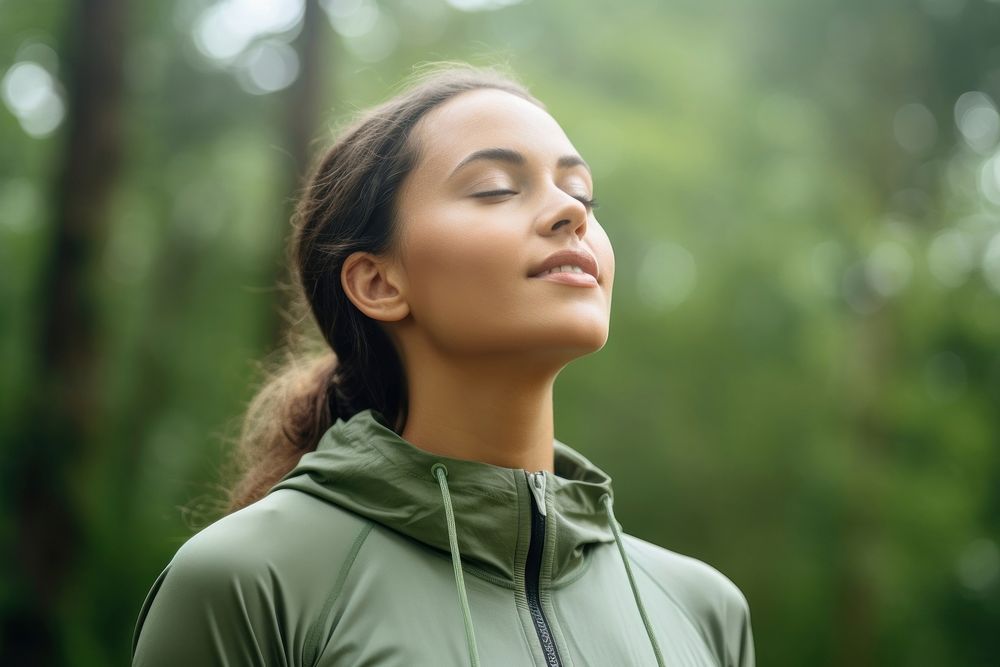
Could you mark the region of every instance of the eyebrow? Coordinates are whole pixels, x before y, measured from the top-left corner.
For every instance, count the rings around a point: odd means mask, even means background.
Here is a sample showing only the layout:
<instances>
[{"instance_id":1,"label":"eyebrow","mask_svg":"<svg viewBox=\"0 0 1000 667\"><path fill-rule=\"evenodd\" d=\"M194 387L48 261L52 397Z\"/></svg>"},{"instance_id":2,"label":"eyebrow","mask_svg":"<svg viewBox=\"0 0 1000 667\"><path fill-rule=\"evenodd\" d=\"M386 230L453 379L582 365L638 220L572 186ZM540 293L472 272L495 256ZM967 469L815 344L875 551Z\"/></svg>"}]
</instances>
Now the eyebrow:
<instances>
[{"instance_id":1,"label":"eyebrow","mask_svg":"<svg viewBox=\"0 0 1000 667\"><path fill-rule=\"evenodd\" d=\"M467 156L453 169L449 178L470 163L484 160L505 162L517 165L525 165L526 159L522 153L512 149L496 147L477 150ZM583 166L587 171L591 172L589 165L578 155L565 155L558 158L556 164L557 168L567 168L575 166Z\"/></svg>"}]
</instances>

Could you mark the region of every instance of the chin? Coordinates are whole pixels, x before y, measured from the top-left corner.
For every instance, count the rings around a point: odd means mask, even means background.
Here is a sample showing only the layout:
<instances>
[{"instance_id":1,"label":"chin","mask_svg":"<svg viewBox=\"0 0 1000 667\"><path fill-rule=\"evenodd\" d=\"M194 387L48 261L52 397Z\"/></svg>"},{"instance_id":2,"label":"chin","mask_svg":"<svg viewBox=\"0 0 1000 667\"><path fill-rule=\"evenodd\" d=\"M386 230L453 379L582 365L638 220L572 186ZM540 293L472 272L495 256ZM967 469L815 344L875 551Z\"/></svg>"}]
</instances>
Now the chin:
<instances>
[{"instance_id":1,"label":"chin","mask_svg":"<svg viewBox=\"0 0 1000 667\"><path fill-rule=\"evenodd\" d=\"M561 351L571 358L582 356L598 351L604 347L608 339L609 330L606 323L602 325L586 326L579 326L552 331L540 345Z\"/></svg>"}]
</instances>

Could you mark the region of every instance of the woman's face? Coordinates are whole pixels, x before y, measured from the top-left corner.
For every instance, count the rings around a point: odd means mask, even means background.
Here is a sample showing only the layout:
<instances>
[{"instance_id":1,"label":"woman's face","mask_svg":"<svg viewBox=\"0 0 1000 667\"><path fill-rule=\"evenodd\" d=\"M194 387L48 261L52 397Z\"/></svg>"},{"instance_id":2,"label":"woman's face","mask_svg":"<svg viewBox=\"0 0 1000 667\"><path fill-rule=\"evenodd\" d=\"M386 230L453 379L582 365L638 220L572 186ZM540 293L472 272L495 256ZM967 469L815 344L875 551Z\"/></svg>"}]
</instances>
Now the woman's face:
<instances>
[{"instance_id":1,"label":"woman's face","mask_svg":"<svg viewBox=\"0 0 1000 667\"><path fill-rule=\"evenodd\" d=\"M412 317L405 320L439 351L456 354L521 353L565 361L602 348L608 336L615 259L610 240L585 201L595 196L592 175L557 122L548 113L527 100L496 89L483 89L462 93L430 111L413 130L419 157L416 165L404 181L396 203L401 236L398 257L402 270L403 293ZM597 277L543 278L531 276L553 253L568 250L588 252L596 262Z\"/></svg>"}]
</instances>

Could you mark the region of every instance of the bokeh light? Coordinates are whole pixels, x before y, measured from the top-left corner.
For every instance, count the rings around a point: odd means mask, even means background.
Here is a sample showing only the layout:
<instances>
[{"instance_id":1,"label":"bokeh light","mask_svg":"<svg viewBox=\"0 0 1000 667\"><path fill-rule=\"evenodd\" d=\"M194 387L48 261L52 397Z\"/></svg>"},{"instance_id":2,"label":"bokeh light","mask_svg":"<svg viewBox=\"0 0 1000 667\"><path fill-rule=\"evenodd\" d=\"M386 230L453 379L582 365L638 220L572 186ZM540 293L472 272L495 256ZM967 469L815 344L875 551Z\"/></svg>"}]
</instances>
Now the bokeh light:
<instances>
[{"instance_id":1,"label":"bokeh light","mask_svg":"<svg viewBox=\"0 0 1000 667\"><path fill-rule=\"evenodd\" d=\"M928 245L927 254L928 265L933 276L943 285L953 288L961 286L967 279L976 262L973 245L968 235L957 229L948 229L935 236Z\"/></svg>"},{"instance_id":2,"label":"bokeh light","mask_svg":"<svg viewBox=\"0 0 1000 667\"><path fill-rule=\"evenodd\" d=\"M669 311L679 306L690 296L697 283L696 259L686 248L674 242L662 241L653 244L647 249L638 269L637 284L640 297L651 308L658 311Z\"/></svg>"},{"instance_id":3,"label":"bokeh light","mask_svg":"<svg viewBox=\"0 0 1000 667\"><path fill-rule=\"evenodd\" d=\"M285 88L296 80L299 70L299 60L297 54L288 44L275 40L265 40L254 44L241 57L241 67L238 71L238 80L244 89L253 94L264 94L276 92Z\"/></svg>"},{"instance_id":4,"label":"bokeh light","mask_svg":"<svg viewBox=\"0 0 1000 667\"><path fill-rule=\"evenodd\" d=\"M65 110L59 84L46 68L34 61L24 60L9 67L0 82L0 93L6 106L18 119L24 131L33 137L42 138L52 134L59 126L65 114Z\"/></svg>"},{"instance_id":5,"label":"bokeh light","mask_svg":"<svg viewBox=\"0 0 1000 667\"><path fill-rule=\"evenodd\" d=\"M298 26L304 13L304 0L221 0L204 9L197 18L193 31L193 37L198 48L206 57L223 64L228 64L247 49L252 42L259 37L288 31Z\"/></svg>"},{"instance_id":6,"label":"bokeh light","mask_svg":"<svg viewBox=\"0 0 1000 667\"><path fill-rule=\"evenodd\" d=\"M922 154L934 146L937 136L937 124L933 115L926 106L920 103L909 103L900 108L895 115L893 125L894 135L901 147L914 154Z\"/></svg>"},{"instance_id":7,"label":"bokeh light","mask_svg":"<svg viewBox=\"0 0 1000 667\"><path fill-rule=\"evenodd\" d=\"M954 113L956 125L968 145L975 151L981 154L987 154L993 150L1000 135L1000 117L993 101L988 94L978 91L969 91L961 95L956 101L954 108Z\"/></svg>"}]
</instances>

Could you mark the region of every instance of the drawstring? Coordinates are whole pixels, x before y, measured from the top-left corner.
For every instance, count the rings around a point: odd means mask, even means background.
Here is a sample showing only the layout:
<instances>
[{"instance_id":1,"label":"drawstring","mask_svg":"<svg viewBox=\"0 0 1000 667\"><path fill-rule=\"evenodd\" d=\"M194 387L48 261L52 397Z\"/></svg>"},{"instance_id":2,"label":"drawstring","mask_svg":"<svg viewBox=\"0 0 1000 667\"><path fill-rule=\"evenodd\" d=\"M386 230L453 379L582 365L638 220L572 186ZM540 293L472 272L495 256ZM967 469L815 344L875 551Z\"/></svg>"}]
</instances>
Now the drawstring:
<instances>
[{"instance_id":1,"label":"drawstring","mask_svg":"<svg viewBox=\"0 0 1000 667\"><path fill-rule=\"evenodd\" d=\"M463 612L470 660L473 667L478 667L480 663L471 614L465 588L463 573L461 568L454 515L446 479L447 469L442 463L435 463L431 469L432 474L436 477L439 483L445 510L455 579L458 590Z\"/></svg>"},{"instance_id":2,"label":"drawstring","mask_svg":"<svg viewBox=\"0 0 1000 667\"><path fill-rule=\"evenodd\" d=\"M461 565L454 515L447 483L447 469L442 463L435 463L430 470L439 483L445 510L454 574L462 608L471 664L475 667L479 667L479 656ZM665 667L660 649L655 637L635 582L617 523L613 513L610 494L603 494L601 500L605 506L611 528L629 580L633 595L657 660L658 667Z\"/></svg>"},{"instance_id":3,"label":"drawstring","mask_svg":"<svg viewBox=\"0 0 1000 667\"><path fill-rule=\"evenodd\" d=\"M623 561L635 601L637 605L655 654L658 666L663 667L664 663L660 649L656 640L642 602L630 568L629 561L625 551L619 529L612 510L612 503L610 495L605 493L600 497L605 506L609 520L621 557Z\"/></svg>"}]
</instances>

